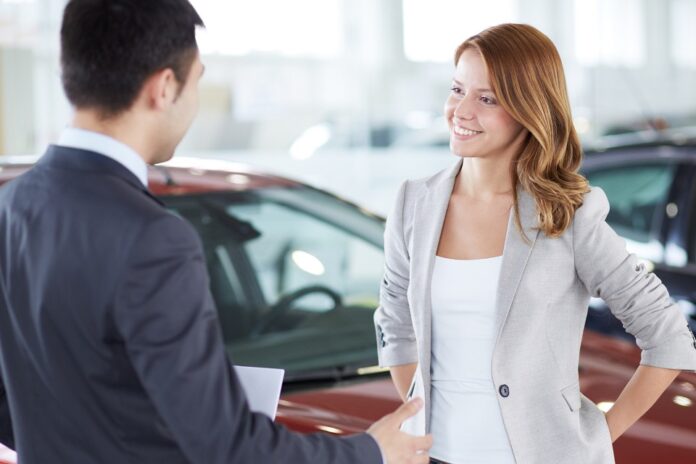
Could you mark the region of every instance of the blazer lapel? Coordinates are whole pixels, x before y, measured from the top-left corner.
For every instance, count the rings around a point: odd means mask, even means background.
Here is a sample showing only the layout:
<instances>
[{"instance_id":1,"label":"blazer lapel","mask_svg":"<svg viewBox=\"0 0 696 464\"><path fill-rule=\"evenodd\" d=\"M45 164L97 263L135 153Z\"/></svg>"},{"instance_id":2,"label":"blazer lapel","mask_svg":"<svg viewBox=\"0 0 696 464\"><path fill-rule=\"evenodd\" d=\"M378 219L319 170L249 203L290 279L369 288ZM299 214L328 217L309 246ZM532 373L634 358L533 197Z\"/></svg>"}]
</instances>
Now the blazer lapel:
<instances>
[{"instance_id":1,"label":"blazer lapel","mask_svg":"<svg viewBox=\"0 0 696 464\"><path fill-rule=\"evenodd\" d=\"M430 340L431 320L431 297L430 293L432 270L444 220L455 179L461 168L462 161L458 160L451 168L434 177L427 182L424 194L416 201L414 218L418 218L413 224L413 235L411 281L414 286L412 297L415 311L413 317L421 322L420 326L422 331L420 339L426 342ZM535 201L532 196L521 188L518 188L518 206L523 230L528 241L521 235L515 223L514 209L509 215L502 262L497 293L496 309L499 330L502 330L527 262L537 238L539 232L536 228L538 224Z\"/></svg>"},{"instance_id":2,"label":"blazer lapel","mask_svg":"<svg viewBox=\"0 0 696 464\"><path fill-rule=\"evenodd\" d=\"M411 310L419 341L422 345L419 350L420 371L425 386L430 384L431 341L431 280L435 258L444 220L456 177L462 166L461 158L450 168L433 177L426 182L424 192L416 201L414 214L415 220L413 225L411 253ZM530 243L526 243L516 227L512 210L509 216L496 303L499 326L498 339L506 319L529 256L538 234L536 209L533 197L521 189L518 189L518 206L524 232ZM430 431L430 388L425 388L425 419L426 431Z\"/></svg>"},{"instance_id":3,"label":"blazer lapel","mask_svg":"<svg viewBox=\"0 0 696 464\"><path fill-rule=\"evenodd\" d=\"M528 240L527 243L515 224L514 209L510 211L498 286L496 305L498 328L498 334L497 339L499 339L527 262L539 233L536 206L533 197L521 188L518 188L518 206L523 230Z\"/></svg>"},{"instance_id":4,"label":"blazer lapel","mask_svg":"<svg viewBox=\"0 0 696 464\"><path fill-rule=\"evenodd\" d=\"M425 345L421 351L423 358L419 360L425 369L429 369L431 330L431 278L437 248L444 220L455 179L461 168L462 161L458 160L452 167L435 176L426 182L424 192L421 197L416 200L414 215L413 236L411 263L412 303L412 316L416 322L415 326L420 328L419 340Z\"/></svg>"}]
</instances>

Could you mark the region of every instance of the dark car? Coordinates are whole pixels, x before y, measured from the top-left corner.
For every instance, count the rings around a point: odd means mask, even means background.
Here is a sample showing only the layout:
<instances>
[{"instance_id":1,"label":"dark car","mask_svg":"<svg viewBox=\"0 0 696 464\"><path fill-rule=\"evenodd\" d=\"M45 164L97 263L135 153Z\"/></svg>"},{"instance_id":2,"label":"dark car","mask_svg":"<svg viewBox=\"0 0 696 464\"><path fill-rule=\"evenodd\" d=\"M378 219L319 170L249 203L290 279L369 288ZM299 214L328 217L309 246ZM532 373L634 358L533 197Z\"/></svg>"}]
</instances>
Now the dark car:
<instances>
[{"instance_id":1,"label":"dark car","mask_svg":"<svg viewBox=\"0 0 696 464\"><path fill-rule=\"evenodd\" d=\"M167 166L150 169L150 188L173 212L189 220L201 236L210 275L210 282L229 355L238 364L285 368L286 376L276 421L300 432L322 432L340 435L363 431L375 420L397 407L400 400L386 372L376 367L377 362L372 314L378 302L378 291L383 269L382 235L384 228L383 219L325 192L288 179L259 174L243 166L213 161L176 159ZM635 464L661 462L680 463L694 462L696 451L696 375L683 373L661 398L656 406L614 445L618 462ZM581 390L604 410L611 406L639 363L640 351L629 341L587 330L584 336L580 361ZM31 167L26 164L0 163L0 185Z\"/></svg>"},{"instance_id":2,"label":"dark car","mask_svg":"<svg viewBox=\"0 0 696 464\"><path fill-rule=\"evenodd\" d=\"M668 287L671 295L687 316L692 331L696 332L696 139L673 135L667 136L654 135L651 139L634 135L610 138L611 146L606 140L600 149L587 150L582 170L592 184L601 187L607 195L611 206L607 221L614 230L625 239L629 250L639 256ZM588 326L597 330L619 336L629 337L618 322L610 315L601 301L593 301L588 319Z\"/></svg>"}]
</instances>

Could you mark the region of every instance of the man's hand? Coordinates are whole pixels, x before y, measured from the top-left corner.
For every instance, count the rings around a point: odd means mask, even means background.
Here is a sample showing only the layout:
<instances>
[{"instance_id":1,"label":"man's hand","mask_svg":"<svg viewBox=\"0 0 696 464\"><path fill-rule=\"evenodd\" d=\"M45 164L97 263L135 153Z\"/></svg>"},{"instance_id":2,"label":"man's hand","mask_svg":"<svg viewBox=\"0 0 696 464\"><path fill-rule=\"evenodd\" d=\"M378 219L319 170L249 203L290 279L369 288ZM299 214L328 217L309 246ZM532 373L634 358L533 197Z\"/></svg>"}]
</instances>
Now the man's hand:
<instances>
[{"instance_id":1,"label":"man's hand","mask_svg":"<svg viewBox=\"0 0 696 464\"><path fill-rule=\"evenodd\" d=\"M404 404L392 413L385 416L371 426L367 432L376 440L380 447L387 464L429 464L429 459L428 451L432 445L432 435L414 436L399 431L402 422L416 414L423 406L423 399L417 398Z\"/></svg>"}]
</instances>

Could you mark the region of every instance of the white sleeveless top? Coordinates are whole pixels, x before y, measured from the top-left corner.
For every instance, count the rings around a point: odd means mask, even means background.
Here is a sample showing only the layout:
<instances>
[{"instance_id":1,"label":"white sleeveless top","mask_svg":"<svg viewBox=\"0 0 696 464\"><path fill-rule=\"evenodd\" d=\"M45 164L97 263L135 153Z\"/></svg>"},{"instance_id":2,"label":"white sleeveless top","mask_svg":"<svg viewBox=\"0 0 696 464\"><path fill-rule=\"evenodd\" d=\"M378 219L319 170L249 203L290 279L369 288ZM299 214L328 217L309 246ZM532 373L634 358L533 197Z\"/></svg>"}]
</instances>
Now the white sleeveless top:
<instances>
[{"instance_id":1,"label":"white sleeveless top","mask_svg":"<svg viewBox=\"0 0 696 464\"><path fill-rule=\"evenodd\" d=\"M431 430L434 441L430 454L434 458L453 464L465 463L508 464L515 463L499 407L496 388L492 380L491 369L492 353L498 329L495 310L497 288L502 256L490 258L471 260L458 260L436 257L432 275L431 292L432 316L431 403Z\"/></svg>"}]
</instances>

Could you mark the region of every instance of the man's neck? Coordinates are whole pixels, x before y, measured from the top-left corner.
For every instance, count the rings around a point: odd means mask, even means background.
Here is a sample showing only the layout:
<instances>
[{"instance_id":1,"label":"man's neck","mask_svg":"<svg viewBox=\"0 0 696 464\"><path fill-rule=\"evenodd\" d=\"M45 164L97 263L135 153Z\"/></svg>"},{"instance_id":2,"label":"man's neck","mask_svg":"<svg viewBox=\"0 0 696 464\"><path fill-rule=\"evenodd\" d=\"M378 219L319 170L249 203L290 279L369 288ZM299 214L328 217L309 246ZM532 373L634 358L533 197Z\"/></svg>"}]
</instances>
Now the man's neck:
<instances>
[{"instance_id":1,"label":"man's neck","mask_svg":"<svg viewBox=\"0 0 696 464\"><path fill-rule=\"evenodd\" d=\"M111 118L104 118L94 110L76 110L72 121L71 126L75 128L95 132L107 136L117 141L126 145L136 152L147 164L152 164L149 153L142 125L136 124L131 119L128 114L121 115Z\"/></svg>"}]
</instances>

